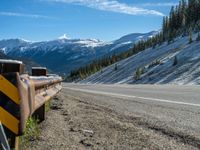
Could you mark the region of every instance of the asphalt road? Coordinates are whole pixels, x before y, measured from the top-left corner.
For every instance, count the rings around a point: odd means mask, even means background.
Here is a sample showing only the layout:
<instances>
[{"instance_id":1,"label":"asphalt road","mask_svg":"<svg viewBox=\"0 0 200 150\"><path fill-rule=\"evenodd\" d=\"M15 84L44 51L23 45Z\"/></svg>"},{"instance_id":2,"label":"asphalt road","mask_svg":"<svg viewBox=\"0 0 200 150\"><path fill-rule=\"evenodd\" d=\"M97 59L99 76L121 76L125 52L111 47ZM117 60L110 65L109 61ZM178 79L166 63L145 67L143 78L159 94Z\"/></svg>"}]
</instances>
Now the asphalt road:
<instances>
[{"instance_id":1,"label":"asphalt road","mask_svg":"<svg viewBox=\"0 0 200 150\"><path fill-rule=\"evenodd\" d=\"M165 85L113 85L93 84L95 85L89 84L91 85L85 84L64 84L65 89L66 88L70 88L72 89L90 93L107 95L112 96L120 97L133 98L138 98L142 101L145 100L169 103L178 104L188 105L200 107L200 86L185 86Z\"/></svg>"},{"instance_id":2,"label":"asphalt road","mask_svg":"<svg viewBox=\"0 0 200 150\"><path fill-rule=\"evenodd\" d=\"M140 117L140 122L138 123L141 127L158 133L181 142L184 144L188 144L200 149L200 86L187 86L165 85L109 85L71 84L63 83L63 90L69 90L76 91L77 96L82 94L80 93L87 95L89 100L90 95L97 98L92 100L95 104L107 106L120 113L130 116L136 116L135 119Z\"/></svg>"}]
</instances>

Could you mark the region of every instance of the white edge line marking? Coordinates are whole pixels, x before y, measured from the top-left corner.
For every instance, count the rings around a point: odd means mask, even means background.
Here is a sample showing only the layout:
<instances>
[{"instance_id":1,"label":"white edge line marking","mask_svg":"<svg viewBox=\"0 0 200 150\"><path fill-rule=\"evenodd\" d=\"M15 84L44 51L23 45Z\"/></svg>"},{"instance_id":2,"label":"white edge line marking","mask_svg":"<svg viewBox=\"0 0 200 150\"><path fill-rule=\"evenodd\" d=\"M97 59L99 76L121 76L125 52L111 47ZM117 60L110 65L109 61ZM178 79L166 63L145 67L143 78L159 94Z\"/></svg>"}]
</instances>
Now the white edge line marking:
<instances>
[{"instance_id":1,"label":"white edge line marking","mask_svg":"<svg viewBox=\"0 0 200 150\"><path fill-rule=\"evenodd\" d=\"M67 87L63 87L66 89L70 89L72 90L85 92L89 93L98 94L105 95L109 96L116 97L116 96L124 98L124 97L129 98L136 98L146 100L155 101L168 103L177 104L184 105L195 106L200 107L200 104L188 103L176 101L174 101L163 99L152 98L144 97L140 97L136 96L128 95L113 93L112 93L97 91L83 89L79 89Z\"/></svg>"}]
</instances>

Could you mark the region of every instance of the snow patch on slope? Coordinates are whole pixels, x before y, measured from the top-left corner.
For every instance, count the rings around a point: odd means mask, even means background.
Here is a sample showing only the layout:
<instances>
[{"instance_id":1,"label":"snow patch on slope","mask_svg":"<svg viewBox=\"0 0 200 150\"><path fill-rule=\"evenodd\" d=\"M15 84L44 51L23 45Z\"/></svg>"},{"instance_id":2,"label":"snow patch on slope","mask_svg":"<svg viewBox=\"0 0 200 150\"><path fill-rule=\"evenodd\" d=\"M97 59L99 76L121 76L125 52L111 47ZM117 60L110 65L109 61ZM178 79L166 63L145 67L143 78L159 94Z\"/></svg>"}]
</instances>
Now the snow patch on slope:
<instances>
[{"instance_id":1,"label":"snow patch on slope","mask_svg":"<svg viewBox=\"0 0 200 150\"><path fill-rule=\"evenodd\" d=\"M143 84L164 84L168 83L173 84L200 84L200 42L195 41L197 34L193 38L194 42L188 45L188 37L180 37L176 39L174 43L170 44L165 43L160 46L158 46L154 49L150 48L128 58L118 62L117 63L107 67L93 75L82 81L79 82L84 83L91 83L118 84L127 83L132 84L130 83ZM140 80L135 80L134 75L137 68L144 68L144 74L142 74ZM177 65L173 65L175 57L179 60ZM116 70L114 70L116 64L119 68ZM160 63L153 65L150 65L156 62L156 61Z\"/></svg>"},{"instance_id":2,"label":"snow patch on slope","mask_svg":"<svg viewBox=\"0 0 200 150\"><path fill-rule=\"evenodd\" d=\"M95 48L96 47L105 46L106 44L106 43L96 39L89 39L85 40L81 40L74 43L79 44L83 47L90 47Z\"/></svg>"}]
</instances>

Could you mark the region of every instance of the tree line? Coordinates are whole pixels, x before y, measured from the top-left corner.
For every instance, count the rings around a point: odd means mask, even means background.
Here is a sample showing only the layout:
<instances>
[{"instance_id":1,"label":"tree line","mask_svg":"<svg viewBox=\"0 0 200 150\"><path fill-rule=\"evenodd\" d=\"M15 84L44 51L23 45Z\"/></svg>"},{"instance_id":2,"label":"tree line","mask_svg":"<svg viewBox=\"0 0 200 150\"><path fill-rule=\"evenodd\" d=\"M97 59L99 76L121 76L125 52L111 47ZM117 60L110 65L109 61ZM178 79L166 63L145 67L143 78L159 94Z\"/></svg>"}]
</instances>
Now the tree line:
<instances>
[{"instance_id":1,"label":"tree line","mask_svg":"<svg viewBox=\"0 0 200 150\"><path fill-rule=\"evenodd\" d=\"M103 73L102 69L121 60L129 57L150 47L155 48L155 47L160 45L164 42L168 42L168 44L169 44L174 41L175 38L179 36L189 36L189 43L193 42L192 41L192 33L195 32L199 32L200 30L200 0L181 0L177 6L172 6L170 11L169 16L167 16L163 17L162 28L160 32L154 36L146 40L141 40L138 42L134 44L132 48L119 54L114 54L111 56L105 56L101 59L95 60L92 63L73 71L71 71L70 75L65 79L68 81L80 80L85 78L96 72L101 70L102 74Z\"/></svg>"}]
</instances>

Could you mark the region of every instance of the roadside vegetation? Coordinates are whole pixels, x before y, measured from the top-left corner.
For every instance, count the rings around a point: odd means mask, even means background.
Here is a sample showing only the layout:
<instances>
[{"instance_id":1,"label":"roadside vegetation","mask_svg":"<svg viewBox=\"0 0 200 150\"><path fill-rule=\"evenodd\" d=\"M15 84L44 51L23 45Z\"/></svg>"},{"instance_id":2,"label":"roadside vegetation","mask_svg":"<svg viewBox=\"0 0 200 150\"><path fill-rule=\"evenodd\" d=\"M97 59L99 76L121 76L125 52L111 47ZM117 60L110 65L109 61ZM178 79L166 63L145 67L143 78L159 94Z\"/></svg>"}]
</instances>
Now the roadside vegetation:
<instances>
[{"instance_id":1,"label":"roadside vegetation","mask_svg":"<svg viewBox=\"0 0 200 150\"><path fill-rule=\"evenodd\" d=\"M39 121L36 117L32 116L30 117L29 118L26 123L26 128L23 136L20 136L20 147L22 150L26 150L26 147L28 147L31 141L34 141L38 139L40 134ZM48 112L50 109L51 105L51 101L49 101L45 103L45 112Z\"/></svg>"},{"instance_id":2,"label":"roadside vegetation","mask_svg":"<svg viewBox=\"0 0 200 150\"><path fill-rule=\"evenodd\" d=\"M20 148L22 149L26 149L26 148L29 144L30 141L32 141L36 140L39 136L40 132L38 124L38 119L34 118L35 117L30 117L27 122L26 124L26 128L23 136L20 137Z\"/></svg>"},{"instance_id":3,"label":"roadside vegetation","mask_svg":"<svg viewBox=\"0 0 200 150\"><path fill-rule=\"evenodd\" d=\"M198 0L181 0L177 6L172 6L171 10L168 16L163 17L162 29L161 30L158 34L146 40L142 40L134 44L132 48L126 51L119 54L114 54L111 56L105 56L102 58L98 60L93 61L92 63L73 71L72 70L70 74L66 79L66 81L74 81L83 79L98 71L102 70L102 69L119 61L129 57L148 48L155 48L160 45L166 42L169 44L173 43L176 37L183 36L188 36L188 42L189 44L193 42L192 35L194 33L198 33L200 30L200 1ZM196 40L196 41L200 41L200 36L199 34Z\"/></svg>"}]
</instances>

